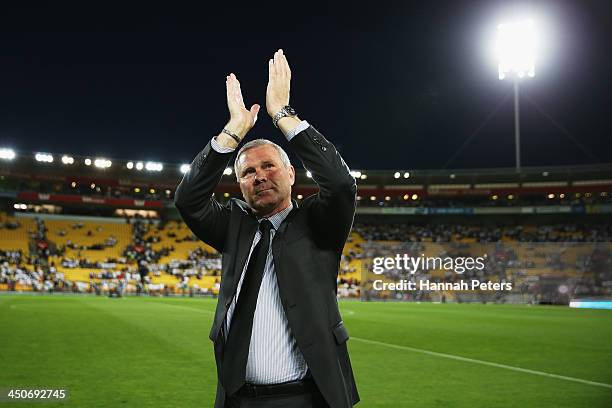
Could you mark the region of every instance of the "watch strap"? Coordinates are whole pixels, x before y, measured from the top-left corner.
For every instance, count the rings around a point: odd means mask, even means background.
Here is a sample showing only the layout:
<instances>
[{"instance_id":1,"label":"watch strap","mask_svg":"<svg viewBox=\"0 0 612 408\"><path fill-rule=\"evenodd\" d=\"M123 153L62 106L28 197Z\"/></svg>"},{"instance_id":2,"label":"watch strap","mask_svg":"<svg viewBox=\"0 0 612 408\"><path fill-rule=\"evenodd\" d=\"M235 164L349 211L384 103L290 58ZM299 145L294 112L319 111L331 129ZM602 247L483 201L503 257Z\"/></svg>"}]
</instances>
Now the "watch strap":
<instances>
[{"instance_id":1,"label":"watch strap","mask_svg":"<svg viewBox=\"0 0 612 408\"><path fill-rule=\"evenodd\" d=\"M294 110L288 105L286 105L273 116L273 123L276 128L278 128L278 122L281 118L286 117L292 117L296 116L296 114Z\"/></svg>"}]
</instances>

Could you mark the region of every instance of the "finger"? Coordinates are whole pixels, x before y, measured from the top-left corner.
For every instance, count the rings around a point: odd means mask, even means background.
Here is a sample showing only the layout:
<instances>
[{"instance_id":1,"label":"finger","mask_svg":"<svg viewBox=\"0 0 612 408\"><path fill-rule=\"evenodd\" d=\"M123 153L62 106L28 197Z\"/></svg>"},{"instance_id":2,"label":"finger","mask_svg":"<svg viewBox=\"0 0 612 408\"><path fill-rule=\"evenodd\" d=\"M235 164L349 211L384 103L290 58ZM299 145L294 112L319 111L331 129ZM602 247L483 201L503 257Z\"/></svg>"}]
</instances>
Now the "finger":
<instances>
[{"instance_id":1,"label":"finger","mask_svg":"<svg viewBox=\"0 0 612 408\"><path fill-rule=\"evenodd\" d=\"M291 76L291 72L290 67L288 61L286 57L287 56L283 54L284 67L286 75L289 77Z\"/></svg>"},{"instance_id":2,"label":"finger","mask_svg":"<svg viewBox=\"0 0 612 408\"><path fill-rule=\"evenodd\" d=\"M277 71L279 75L279 76L284 77L285 75L285 71L283 62L283 58L282 49L279 49L275 54L275 63L277 67Z\"/></svg>"},{"instance_id":3,"label":"finger","mask_svg":"<svg viewBox=\"0 0 612 408\"><path fill-rule=\"evenodd\" d=\"M230 73L228 81L231 94L233 95L235 91L236 81L235 77L233 73Z\"/></svg>"},{"instance_id":4,"label":"finger","mask_svg":"<svg viewBox=\"0 0 612 408\"><path fill-rule=\"evenodd\" d=\"M236 74L230 74L231 90L231 94L234 101L243 107L244 107L241 90L240 87L240 83L235 75Z\"/></svg>"},{"instance_id":5,"label":"finger","mask_svg":"<svg viewBox=\"0 0 612 408\"><path fill-rule=\"evenodd\" d=\"M278 50L279 62L279 66L280 66L283 73L284 74L286 73L285 64L285 60L284 51L281 49Z\"/></svg>"},{"instance_id":6,"label":"finger","mask_svg":"<svg viewBox=\"0 0 612 408\"><path fill-rule=\"evenodd\" d=\"M245 107L244 102L241 90L239 81L236 80L235 91L235 96L237 103L239 103L241 107Z\"/></svg>"},{"instance_id":7,"label":"finger","mask_svg":"<svg viewBox=\"0 0 612 408\"><path fill-rule=\"evenodd\" d=\"M232 90L235 94L236 89L239 87L239 82L235 74L231 73L230 75L230 79L232 86Z\"/></svg>"},{"instance_id":8,"label":"finger","mask_svg":"<svg viewBox=\"0 0 612 408\"><path fill-rule=\"evenodd\" d=\"M260 105L256 104L255 104L251 107L250 111L253 117L253 121L254 123L257 121L257 117L260 109Z\"/></svg>"},{"instance_id":9,"label":"finger","mask_svg":"<svg viewBox=\"0 0 612 408\"><path fill-rule=\"evenodd\" d=\"M286 77L288 77L290 76L290 72L288 63L285 55L284 54L283 50L281 48L280 53L280 64L282 68L283 75Z\"/></svg>"},{"instance_id":10,"label":"finger","mask_svg":"<svg viewBox=\"0 0 612 408\"><path fill-rule=\"evenodd\" d=\"M269 80L273 80L276 75L276 71L274 61L275 60L271 59L269 61Z\"/></svg>"},{"instance_id":11,"label":"finger","mask_svg":"<svg viewBox=\"0 0 612 408\"><path fill-rule=\"evenodd\" d=\"M231 98L232 101L235 101L235 86L234 75L235 74L231 73L228 78L228 97Z\"/></svg>"},{"instance_id":12,"label":"finger","mask_svg":"<svg viewBox=\"0 0 612 408\"><path fill-rule=\"evenodd\" d=\"M226 95L228 103L228 105L231 101L232 95L230 79L230 75L226 76Z\"/></svg>"}]
</instances>

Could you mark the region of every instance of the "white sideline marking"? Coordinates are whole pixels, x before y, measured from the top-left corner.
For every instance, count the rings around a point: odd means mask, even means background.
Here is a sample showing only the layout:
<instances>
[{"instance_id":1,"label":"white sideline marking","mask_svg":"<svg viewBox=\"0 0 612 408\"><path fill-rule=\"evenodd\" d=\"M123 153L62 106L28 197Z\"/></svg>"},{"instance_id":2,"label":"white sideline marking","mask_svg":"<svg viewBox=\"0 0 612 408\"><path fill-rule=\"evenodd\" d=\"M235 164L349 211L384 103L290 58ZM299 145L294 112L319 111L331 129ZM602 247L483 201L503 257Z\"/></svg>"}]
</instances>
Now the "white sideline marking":
<instances>
[{"instance_id":1,"label":"white sideline marking","mask_svg":"<svg viewBox=\"0 0 612 408\"><path fill-rule=\"evenodd\" d=\"M533 370L502 364L481 360L464 357L422 349L371 340L355 337L350 337L351 339L366 343L402 350L451 359L466 362L506 369L514 371L558 379L607 388L612 388L611 384L597 382L571 377L554 374Z\"/></svg>"}]
</instances>

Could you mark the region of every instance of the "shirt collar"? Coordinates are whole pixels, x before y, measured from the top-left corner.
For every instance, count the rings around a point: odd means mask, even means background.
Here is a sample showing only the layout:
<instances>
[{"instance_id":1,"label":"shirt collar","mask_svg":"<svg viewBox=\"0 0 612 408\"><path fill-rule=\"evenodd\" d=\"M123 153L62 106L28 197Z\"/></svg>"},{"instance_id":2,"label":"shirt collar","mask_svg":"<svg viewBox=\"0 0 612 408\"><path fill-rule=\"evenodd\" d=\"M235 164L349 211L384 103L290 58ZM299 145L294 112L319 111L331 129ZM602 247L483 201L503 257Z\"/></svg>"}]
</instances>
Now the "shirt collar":
<instances>
[{"instance_id":1,"label":"shirt collar","mask_svg":"<svg viewBox=\"0 0 612 408\"><path fill-rule=\"evenodd\" d=\"M290 202L289 206L284 209L281 211L273 215L268 218L267 219L271 222L274 229L277 230L281 224L291 211L293 208L293 203ZM261 222L264 218L259 218L257 222Z\"/></svg>"}]
</instances>

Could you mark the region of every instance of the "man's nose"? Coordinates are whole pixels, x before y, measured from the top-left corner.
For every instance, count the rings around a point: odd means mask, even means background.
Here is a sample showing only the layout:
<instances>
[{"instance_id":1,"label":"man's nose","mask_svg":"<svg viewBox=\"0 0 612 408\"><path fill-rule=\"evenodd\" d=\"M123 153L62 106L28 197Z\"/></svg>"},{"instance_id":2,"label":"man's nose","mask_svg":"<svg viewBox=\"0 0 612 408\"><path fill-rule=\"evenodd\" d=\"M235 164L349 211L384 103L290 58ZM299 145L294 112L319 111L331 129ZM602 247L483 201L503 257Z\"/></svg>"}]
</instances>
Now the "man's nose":
<instances>
[{"instance_id":1,"label":"man's nose","mask_svg":"<svg viewBox=\"0 0 612 408\"><path fill-rule=\"evenodd\" d=\"M257 169L255 173L255 181L256 183L260 183L264 181L266 181L266 176L265 171L261 170L263 169Z\"/></svg>"}]
</instances>

